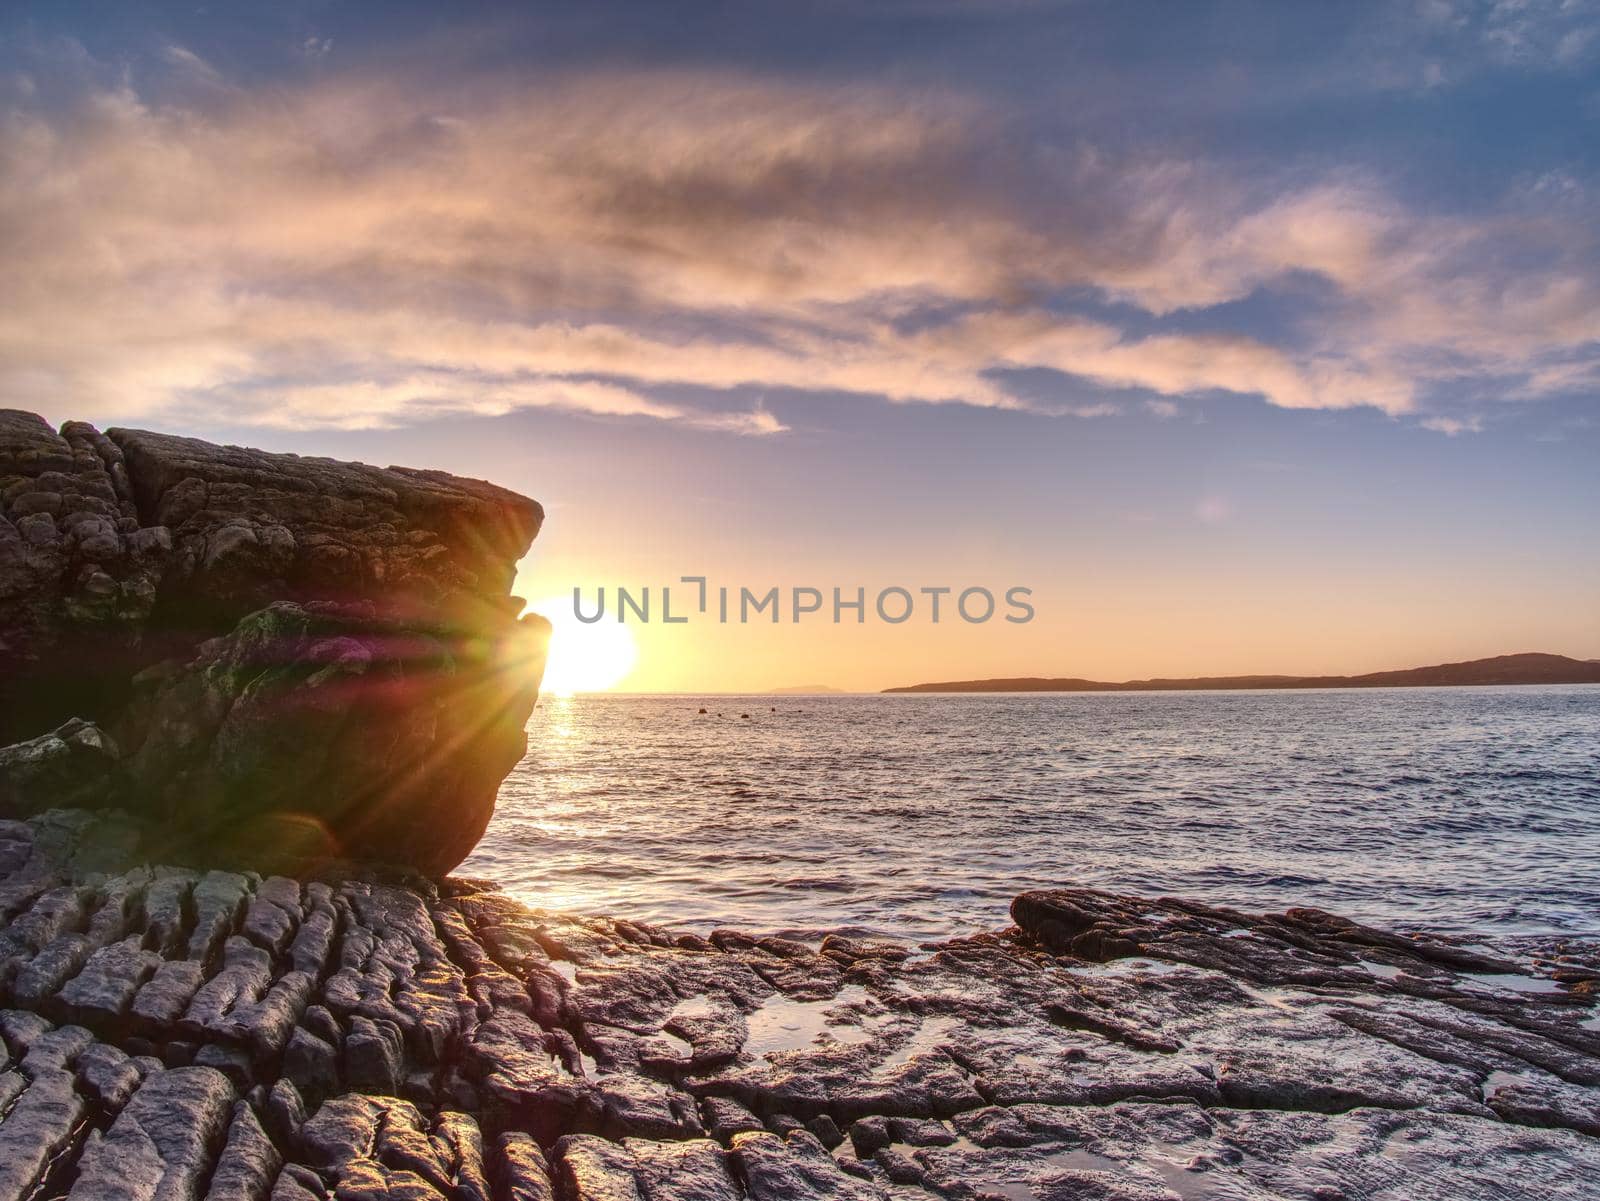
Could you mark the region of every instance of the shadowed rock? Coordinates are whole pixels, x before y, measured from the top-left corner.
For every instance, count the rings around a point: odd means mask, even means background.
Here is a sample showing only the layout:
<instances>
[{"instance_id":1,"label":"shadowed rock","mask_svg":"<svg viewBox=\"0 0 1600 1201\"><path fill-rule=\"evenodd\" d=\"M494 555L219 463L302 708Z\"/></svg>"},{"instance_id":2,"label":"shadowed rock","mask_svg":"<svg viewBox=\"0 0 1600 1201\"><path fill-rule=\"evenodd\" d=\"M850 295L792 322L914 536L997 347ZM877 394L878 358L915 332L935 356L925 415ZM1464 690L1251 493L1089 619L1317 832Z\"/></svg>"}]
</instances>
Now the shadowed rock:
<instances>
[{"instance_id":1,"label":"shadowed rock","mask_svg":"<svg viewBox=\"0 0 1600 1201\"><path fill-rule=\"evenodd\" d=\"M546 634L541 621L502 624L494 638L427 632L380 618L371 609L282 602L249 614L227 636L207 642L188 664L161 669L142 680L122 741L135 748L125 762L135 808L157 817L186 840L259 865L261 848L277 848L281 864L302 857L377 859L441 875L467 856L488 825L499 783L526 751L525 724L537 694Z\"/></svg>"},{"instance_id":2,"label":"shadowed rock","mask_svg":"<svg viewBox=\"0 0 1600 1201\"><path fill-rule=\"evenodd\" d=\"M35 414L0 409L0 742L36 736L74 716L99 716L81 706L82 697L124 686L141 632L152 616L169 542L167 530L141 528L119 449L87 424L67 423L59 434Z\"/></svg>"},{"instance_id":3,"label":"shadowed rock","mask_svg":"<svg viewBox=\"0 0 1600 1201\"><path fill-rule=\"evenodd\" d=\"M550 627L539 617L516 618L522 602L508 593L517 565L543 520L537 503L491 484L441 473L270 453L161 434L67 423L58 434L36 415L0 409L0 743L0 777L0 816L23 816L62 806L113 805L150 818L166 838L149 849L156 858L269 865L338 858L385 860L441 875L467 855L489 821L498 784L525 751L524 725L535 701Z\"/></svg>"}]
</instances>

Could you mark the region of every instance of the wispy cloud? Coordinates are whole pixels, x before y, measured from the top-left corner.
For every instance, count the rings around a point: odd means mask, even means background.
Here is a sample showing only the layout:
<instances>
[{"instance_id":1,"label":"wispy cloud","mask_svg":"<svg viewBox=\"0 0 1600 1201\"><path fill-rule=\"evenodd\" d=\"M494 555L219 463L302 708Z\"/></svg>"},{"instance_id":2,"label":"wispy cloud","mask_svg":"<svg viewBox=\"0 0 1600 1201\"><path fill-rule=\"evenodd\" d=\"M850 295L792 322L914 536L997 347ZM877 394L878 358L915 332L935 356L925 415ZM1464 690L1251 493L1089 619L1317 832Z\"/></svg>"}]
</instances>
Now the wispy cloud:
<instances>
[{"instance_id":1,"label":"wispy cloud","mask_svg":"<svg viewBox=\"0 0 1600 1201\"><path fill-rule=\"evenodd\" d=\"M489 79L441 92L361 76L257 90L228 85L209 63L175 45L164 52L166 78L142 87L78 54L72 82L42 90L14 79L0 114L0 236L9 293L0 315L0 385L8 402L109 418L223 407L240 423L358 427L539 406L759 435L785 428L752 394L842 392L900 402L956 403L1094 418L1123 410L1110 400L1054 404L1012 390L1005 373L1024 368L1145 394L1148 412L1168 417L1175 398L1222 391L1285 407L1430 413L1440 391L1466 383L1530 395L1590 377L1600 334L1600 292L1581 215L1463 219L1411 213L1373 181L1337 173L1245 189L1203 162L1112 157L1090 146L1050 147L1018 136L1002 116L960 96L780 83L712 72L617 72L531 83ZM1225 305L1310 282L1319 296L1310 317L1271 342L1235 324ZM1171 318L1214 313L1207 329ZM1063 295L1091 297L1069 313Z\"/></svg>"},{"instance_id":2,"label":"wispy cloud","mask_svg":"<svg viewBox=\"0 0 1600 1201\"><path fill-rule=\"evenodd\" d=\"M1479 43L1491 60L1501 64L1536 69L1573 69L1594 55L1600 30L1600 12L1590 0L1422 0L1417 10L1425 23Z\"/></svg>"},{"instance_id":3,"label":"wispy cloud","mask_svg":"<svg viewBox=\"0 0 1600 1201\"><path fill-rule=\"evenodd\" d=\"M1477 433L1483 430L1483 419L1476 415L1467 415L1462 417L1434 416L1422 419L1419 424L1424 428L1453 437L1465 433Z\"/></svg>"}]
</instances>

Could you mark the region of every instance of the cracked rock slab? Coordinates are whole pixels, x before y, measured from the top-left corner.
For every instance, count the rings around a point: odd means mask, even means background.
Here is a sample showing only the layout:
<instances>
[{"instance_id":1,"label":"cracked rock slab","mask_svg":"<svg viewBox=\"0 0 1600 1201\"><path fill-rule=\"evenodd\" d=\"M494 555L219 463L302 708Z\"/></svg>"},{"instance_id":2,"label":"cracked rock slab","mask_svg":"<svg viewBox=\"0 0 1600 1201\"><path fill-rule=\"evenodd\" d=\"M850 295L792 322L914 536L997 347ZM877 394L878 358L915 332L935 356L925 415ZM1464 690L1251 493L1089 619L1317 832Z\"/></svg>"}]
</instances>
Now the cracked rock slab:
<instances>
[{"instance_id":1,"label":"cracked rock slab","mask_svg":"<svg viewBox=\"0 0 1600 1201\"><path fill-rule=\"evenodd\" d=\"M0 879L5 1001L0 1024L0 1199L55 1196L234 1201L610 1201L803 1201L813 1198L991 1201L1386 1198L1395 1201L1581 1201L1600 1174L1600 1036L1586 946L1524 938L1474 947L1371 930L1314 910L1264 916L1073 889L1018 898L1018 926L903 952L832 937L819 946L722 930L707 939L596 916L529 909L472 881L402 882L374 875L324 881L171 871L88 877L37 852L35 823L0 826L12 866Z\"/></svg>"}]
</instances>

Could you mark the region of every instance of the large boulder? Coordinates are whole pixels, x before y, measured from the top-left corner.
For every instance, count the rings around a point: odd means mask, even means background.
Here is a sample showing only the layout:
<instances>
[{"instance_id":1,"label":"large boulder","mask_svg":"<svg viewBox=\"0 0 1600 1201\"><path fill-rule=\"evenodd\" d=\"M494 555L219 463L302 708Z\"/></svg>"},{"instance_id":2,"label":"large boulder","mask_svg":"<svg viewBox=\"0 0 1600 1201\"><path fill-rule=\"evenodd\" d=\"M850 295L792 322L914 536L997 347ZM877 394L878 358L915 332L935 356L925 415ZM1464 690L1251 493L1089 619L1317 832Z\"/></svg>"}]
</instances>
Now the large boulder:
<instances>
[{"instance_id":1,"label":"large boulder","mask_svg":"<svg viewBox=\"0 0 1600 1201\"><path fill-rule=\"evenodd\" d=\"M119 753L115 742L92 723L74 719L52 731L18 743L0 747L0 812L12 817L31 816L53 808L94 807L111 802Z\"/></svg>"},{"instance_id":2,"label":"large boulder","mask_svg":"<svg viewBox=\"0 0 1600 1201\"><path fill-rule=\"evenodd\" d=\"M168 435L67 423L58 433L36 415L0 410L0 745L0 801L0 816L27 814L61 804L108 803L154 819L172 854L202 852L249 860L295 855L379 859L442 874L466 856L491 817L498 783L525 751L524 725L535 701L550 627L540 617L521 618L509 585L544 516L537 503L494 485L441 473L269 453Z\"/></svg>"}]
</instances>

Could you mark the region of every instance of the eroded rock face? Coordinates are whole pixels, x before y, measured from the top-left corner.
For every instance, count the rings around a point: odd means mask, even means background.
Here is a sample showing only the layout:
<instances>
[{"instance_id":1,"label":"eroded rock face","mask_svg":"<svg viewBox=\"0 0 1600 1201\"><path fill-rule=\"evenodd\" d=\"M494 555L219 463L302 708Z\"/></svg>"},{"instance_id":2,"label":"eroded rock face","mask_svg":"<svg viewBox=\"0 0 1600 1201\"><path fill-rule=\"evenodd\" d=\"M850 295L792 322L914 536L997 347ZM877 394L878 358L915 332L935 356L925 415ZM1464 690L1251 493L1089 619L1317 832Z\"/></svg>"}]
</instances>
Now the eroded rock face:
<instances>
[{"instance_id":1,"label":"eroded rock face","mask_svg":"<svg viewBox=\"0 0 1600 1201\"><path fill-rule=\"evenodd\" d=\"M384 617L421 628L473 627L521 607L508 593L516 565L539 530L543 514L537 503L491 484L436 472L277 454L136 430L111 429L105 436L124 456L132 496L144 524L166 529L173 548L162 582L161 605L175 619L200 620L222 632L244 615L275 601L366 601Z\"/></svg>"},{"instance_id":2,"label":"eroded rock face","mask_svg":"<svg viewBox=\"0 0 1600 1201\"><path fill-rule=\"evenodd\" d=\"M166 530L142 527L119 448L87 424L69 422L59 434L35 414L0 409L0 743L37 736L73 717L99 716L81 707L81 698L116 691L133 658L134 648L153 611L169 543Z\"/></svg>"},{"instance_id":3,"label":"eroded rock face","mask_svg":"<svg viewBox=\"0 0 1600 1201\"><path fill-rule=\"evenodd\" d=\"M538 504L490 484L439 473L274 454L158 434L69 423L58 434L35 415L0 410L0 744L0 798L0 814L23 816L63 805L110 804L144 816L165 836L153 852L211 861L297 856L383 859L441 875L465 857L489 821L498 784L525 750L523 728L536 697L550 627L536 616L519 620L510 582L543 517Z\"/></svg>"},{"instance_id":4,"label":"eroded rock face","mask_svg":"<svg viewBox=\"0 0 1600 1201\"><path fill-rule=\"evenodd\" d=\"M614 919L529 909L476 882L323 881L154 868L84 874L84 856L103 867L96 824L55 815L0 828L0 1073L0 1196L149 1196L296 1201L400 1195L422 1201L814 1201L818 1199L988 1201L1249 1199L1253 1200L1587 1201L1600 1168L1600 1037L1594 1005L1600 946L1586 938L1500 939L1487 951L1436 938L1394 936L1324 914L1256 915L1079 890L1034 894L1018 910L1035 927L1042 911L1144 932L1138 954L1102 962L1018 927L911 949L830 938L818 946L721 930L707 938Z\"/></svg>"}]
</instances>

